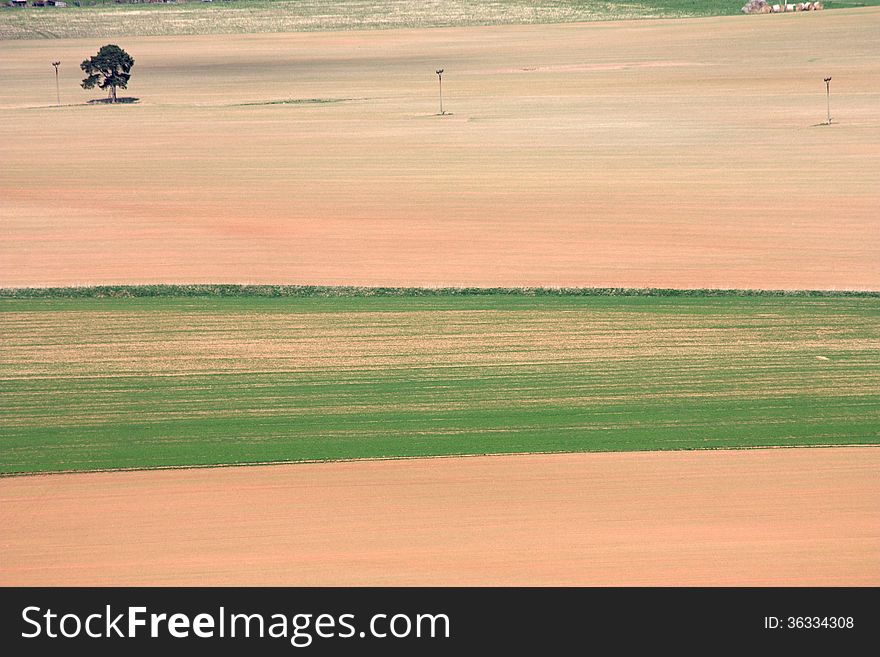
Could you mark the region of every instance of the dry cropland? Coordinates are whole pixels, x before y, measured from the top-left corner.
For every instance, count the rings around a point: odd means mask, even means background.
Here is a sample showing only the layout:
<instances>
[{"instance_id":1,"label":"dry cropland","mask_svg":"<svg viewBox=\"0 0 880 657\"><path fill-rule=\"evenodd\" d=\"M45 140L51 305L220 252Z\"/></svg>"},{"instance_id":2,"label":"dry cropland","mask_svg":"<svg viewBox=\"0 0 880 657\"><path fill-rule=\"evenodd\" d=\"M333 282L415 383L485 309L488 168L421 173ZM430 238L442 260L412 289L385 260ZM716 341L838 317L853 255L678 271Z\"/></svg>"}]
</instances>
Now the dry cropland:
<instances>
[{"instance_id":1,"label":"dry cropland","mask_svg":"<svg viewBox=\"0 0 880 657\"><path fill-rule=\"evenodd\" d=\"M676 287L695 288L880 289L878 154L880 150L880 53L876 47L880 8L786 15L422 30L131 38L119 42L137 60L128 94L141 100L136 106L96 107L82 104L102 93L81 90L78 63L104 43L97 39L6 41L0 61L0 107L17 119L0 124L4 163L0 281L5 286L147 283L291 283L335 285ZM840 124L827 127L823 76L833 75L832 113ZM444 68L445 117L438 117L436 68ZM56 108L52 61L61 59L62 107Z\"/></svg>"},{"instance_id":2,"label":"dry cropland","mask_svg":"<svg viewBox=\"0 0 880 657\"><path fill-rule=\"evenodd\" d=\"M791 14L650 20L241 34L187 34L0 41L0 160L0 584L513 584L880 585L880 168L880 7ZM136 59L126 104L89 104L103 94L81 90L79 63L107 42L116 42ZM823 77L833 76L829 126ZM58 105L51 61L61 60ZM443 115L439 115L438 69L443 67Z\"/></svg>"}]
</instances>

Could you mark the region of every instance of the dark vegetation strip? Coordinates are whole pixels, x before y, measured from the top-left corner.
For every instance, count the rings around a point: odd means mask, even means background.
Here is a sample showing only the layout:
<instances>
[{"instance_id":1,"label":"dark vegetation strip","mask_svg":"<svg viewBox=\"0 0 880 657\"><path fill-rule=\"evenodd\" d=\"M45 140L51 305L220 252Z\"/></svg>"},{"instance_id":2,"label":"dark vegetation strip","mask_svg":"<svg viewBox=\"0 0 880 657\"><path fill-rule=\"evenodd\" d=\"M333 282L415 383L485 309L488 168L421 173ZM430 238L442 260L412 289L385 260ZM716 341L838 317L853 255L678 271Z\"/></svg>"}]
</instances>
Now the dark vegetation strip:
<instances>
[{"instance_id":1,"label":"dark vegetation strip","mask_svg":"<svg viewBox=\"0 0 880 657\"><path fill-rule=\"evenodd\" d=\"M0 298L15 299L112 298L151 298L230 297L234 298L265 297L271 298L300 297L334 298L339 297L426 297L485 296L564 297L593 297L598 296L627 297L741 297L880 298L880 291L838 290L765 290L743 289L670 289L666 288L492 287L384 287L277 285L200 284L196 285L130 285L71 287L0 288Z\"/></svg>"},{"instance_id":2,"label":"dark vegetation strip","mask_svg":"<svg viewBox=\"0 0 880 657\"><path fill-rule=\"evenodd\" d=\"M310 98L306 99L288 99L234 103L226 106L229 107L244 107L253 106L276 105L295 105L318 104L329 104L345 102L354 99L346 98Z\"/></svg>"}]
</instances>

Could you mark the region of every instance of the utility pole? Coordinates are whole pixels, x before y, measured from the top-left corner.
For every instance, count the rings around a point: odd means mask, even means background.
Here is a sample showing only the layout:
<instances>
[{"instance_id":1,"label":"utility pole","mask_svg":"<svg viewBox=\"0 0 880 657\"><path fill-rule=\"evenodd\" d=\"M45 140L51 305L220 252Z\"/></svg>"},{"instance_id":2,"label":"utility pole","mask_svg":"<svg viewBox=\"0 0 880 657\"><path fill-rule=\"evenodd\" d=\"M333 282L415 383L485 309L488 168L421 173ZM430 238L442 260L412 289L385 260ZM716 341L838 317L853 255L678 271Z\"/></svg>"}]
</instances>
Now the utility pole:
<instances>
[{"instance_id":1,"label":"utility pole","mask_svg":"<svg viewBox=\"0 0 880 657\"><path fill-rule=\"evenodd\" d=\"M830 110L830 85L831 77L823 78L826 85L827 109L827 124L830 125L832 121Z\"/></svg>"},{"instance_id":2,"label":"utility pole","mask_svg":"<svg viewBox=\"0 0 880 657\"><path fill-rule=\"evenodd\" d=\"M443 109L442 86L442 75L445 69L440 69L435 71L438 76L439 83L440 99L440 115L444 115L445 113Z\"/></svg>"},{"instance_id":3,"label":"utility pole","mask_svg":"<svg viewBox=\"0 0 880 657\"><path fill-rule=\"evenodd\" d=\"M59 69L60 61L55 61L51 63L55 69L56 87L56 95L57 105L60 106L60 100L59 75Z\"/></svg>"}]
</instances>

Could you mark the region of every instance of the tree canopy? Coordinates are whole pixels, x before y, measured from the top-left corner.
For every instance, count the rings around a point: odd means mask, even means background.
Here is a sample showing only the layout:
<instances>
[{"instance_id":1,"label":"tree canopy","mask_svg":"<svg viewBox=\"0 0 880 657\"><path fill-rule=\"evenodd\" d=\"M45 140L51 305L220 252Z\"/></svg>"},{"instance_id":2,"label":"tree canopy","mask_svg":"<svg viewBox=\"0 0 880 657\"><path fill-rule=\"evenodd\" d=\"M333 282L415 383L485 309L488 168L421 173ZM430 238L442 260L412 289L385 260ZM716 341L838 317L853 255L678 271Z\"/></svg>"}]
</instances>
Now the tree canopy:
<instances>
[{"instance_id":1,"label":"tree canopy","mask_svg":"<svg viewBox=\"0 0 880 657\"><path fill-rule=\"evenodd\" d=\"M134 59L117 45L110 44L101 47L97 54L82 62L81 67L87 76L82 83L83 89L91 89L97 86L101 89L108 89L110 102L117 102L116 88L125 89L131 76L131 70L134 65Z\"/></svg>"}]
</instances>

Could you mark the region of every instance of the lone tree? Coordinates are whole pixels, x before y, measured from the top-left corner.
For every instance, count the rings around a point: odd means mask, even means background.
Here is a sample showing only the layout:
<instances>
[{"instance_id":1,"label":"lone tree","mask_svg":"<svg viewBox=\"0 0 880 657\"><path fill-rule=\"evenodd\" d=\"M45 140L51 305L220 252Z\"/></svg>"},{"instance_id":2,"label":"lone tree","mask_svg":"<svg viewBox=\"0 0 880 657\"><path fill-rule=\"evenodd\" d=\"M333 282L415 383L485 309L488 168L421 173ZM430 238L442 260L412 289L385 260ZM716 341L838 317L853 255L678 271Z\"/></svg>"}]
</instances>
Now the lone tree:
<instances>
[{"instance_id":1,"label":"lone tree","mask_svg":"<svg viewBox=\"0 0 880 657\"><path fill-rule=\"evenodd\" d=\"M117 102L117 87L125 89L131 76L131 70L134 64L134 59L117 45L106 45L101 47L97 54L82 62L81 68L87 75L81 86L85 89L91 89L97 86L102 89L108 89L109 99L112 103Z\"/></svg>"}]
</instances>

